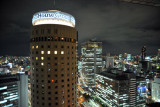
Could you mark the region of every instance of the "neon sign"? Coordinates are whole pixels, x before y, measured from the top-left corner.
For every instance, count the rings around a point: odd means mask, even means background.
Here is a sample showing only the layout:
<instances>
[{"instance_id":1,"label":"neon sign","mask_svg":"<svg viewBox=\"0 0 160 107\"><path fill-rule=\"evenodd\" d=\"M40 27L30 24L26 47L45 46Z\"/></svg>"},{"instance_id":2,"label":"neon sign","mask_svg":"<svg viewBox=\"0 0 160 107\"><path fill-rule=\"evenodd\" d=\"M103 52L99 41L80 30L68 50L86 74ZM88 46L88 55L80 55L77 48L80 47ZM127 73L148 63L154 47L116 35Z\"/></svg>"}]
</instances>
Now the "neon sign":
<instances>
[{"instance_id":1,"label":"neon sign","mask_svg":"<svg viewBox=\"0 0 160 107\"><path fill-rule=\"evenodd\" d=\"M51 10L53 11L45 11L39 12L33 15L32 23L33 25L48 24L60 24L69 26L74 27L75 27L75 19L72 15L62 12L55 10Z\"/></svg>"}]
</instances>

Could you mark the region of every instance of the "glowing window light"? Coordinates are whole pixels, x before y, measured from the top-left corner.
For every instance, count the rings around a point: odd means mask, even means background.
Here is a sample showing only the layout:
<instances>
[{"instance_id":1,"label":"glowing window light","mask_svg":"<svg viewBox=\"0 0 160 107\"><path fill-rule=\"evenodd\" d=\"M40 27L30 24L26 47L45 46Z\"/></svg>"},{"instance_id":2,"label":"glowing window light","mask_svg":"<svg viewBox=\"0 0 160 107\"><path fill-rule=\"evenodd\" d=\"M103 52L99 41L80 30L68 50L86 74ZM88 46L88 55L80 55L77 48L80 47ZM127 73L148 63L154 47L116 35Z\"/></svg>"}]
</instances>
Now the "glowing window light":
<instances>
[{"instance_id":1,"label":"glowing window light","mask_svg":"<svg viewBox=\"0 0 160 107\"><path fill-rule=\"evenodd\" d=\"M61 54L64 54L64 51L61 51Z\"/></svg>"},{"instance_id":2,"label":"glowing window light","mask_svg":"<svg viewBox=\"0 0 160 107\"><path fill-rule=\"evenodd\" d=\"M3 87L0 87L0 91L1 90L7 89L7 86Z\"/></svg>"},{"instance_id":3,"label":"glowing window light","mask_svg":"<svg viewBox=\"0 0 160 107\"><path fill-rule=\"evenodd\" d=\"M43 66L44 64L42 61L41 65Z\"/></svg>"},{"instance_id":4,"label":"glowing window light","mask_svg":"<svg viewBox=\"0 0 160 107\"><path fill-rule=\"evenodd\" d=\"M47 51L47 54L50 54L50 51Z\"/></svg>"},{"instance_id":5,"label":"glowing window light","mask_svg":"<svg viewBox=\"0 0 160 107\"><path fill-rule=\"evenodd\" d=\"M38 57L36 57L36 60L38 60Z\"/></svg>"},{"instance_id":6,"label":"glowing window light","mask_svg":"<svg viewBox=\"0 0 160 107\"><path fill-rule=\"evenodd\" d=\"M41 54L44 54L44 51L41 51Z\"/></svg>"},{"instance_id":7,"label":"glowing window light","mask_svg":"<svg viewBox=\"0 0 160 107\"><path fill-rule=\"evenodd\" d=\"M32 46L32 49L34 49L34 46Z\"/></svg>"},{"instance_id":8,"label":"glowing window light","mask_svg":"<svg viewBox=\"0 0 160 107\"><path fill-rule=\"evenodd\" d=\"M55 80L51 80L52 84L54 81Z\"/></svg>"},{"instance_id":9,"label":"glowing window light","mask_svg":"<svg viewBox=\"0 0 160 107\"><path fill-rule=\"evenodd\" d=\"M44 57L41 57L41 60L44 60Z\"/></svg>"},{"instance_id":10,"label":"glowing window light","mask_svg":"<svg viewBox=\"0 0 160 107\"><path fill-rule=\"evenodd\" d=\"M0 104L6 103L8 101L6 100L2 101L0 101Z\"/></svg>"},{"instance_id":11,"label":"glowing window light","mask_svg":"<svg viewBox=\"0 0 160 107\"><path fill-rule=\"evenodd\" d=\"M62 36L61 40L63 41L64 39Z\"/></svg>"},{"instance_id":12,"label":"glowing window light","mask_svg":"<svg viewBox=\"0 0 160 107\"><path fill-rule=\"evenodd\" d=\"M38 49L38 45L36 45L36 49Z\"/></svg>"},{"instance_id":13,"label":"glowing window light","mask_svg":"<svg viewBox=\"0 0 160 107\"><path fill-rule=\"evenodd\" d=\"M54 54L57 54L59 52L55 51L54 50Z\"/></svg>"}]
</instances>

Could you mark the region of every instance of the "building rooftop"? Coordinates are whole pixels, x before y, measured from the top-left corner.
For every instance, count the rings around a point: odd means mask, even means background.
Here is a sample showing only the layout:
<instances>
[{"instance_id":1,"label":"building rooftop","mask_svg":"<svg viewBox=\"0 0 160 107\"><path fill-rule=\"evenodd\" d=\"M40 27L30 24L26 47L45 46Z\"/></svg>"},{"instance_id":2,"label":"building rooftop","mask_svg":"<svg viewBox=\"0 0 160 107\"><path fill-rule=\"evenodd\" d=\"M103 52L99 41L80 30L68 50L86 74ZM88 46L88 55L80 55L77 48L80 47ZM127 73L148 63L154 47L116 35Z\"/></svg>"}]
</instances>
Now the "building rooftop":
<instances>
[{"instance_id":1,"label":"building rooftop","mask_svg":"<svg viewBox=\"0 0 160 107\"><path fill-rule=\"evenodd\" d=\"M109 78L111 78L115 80L128 80L130 78L135 78L135 75L131 72L126 71L128 72L126 72L118 70L116 71L118 72L107 71L99 73L97 74L105 76Z\"/></svg>"}]
</instances>

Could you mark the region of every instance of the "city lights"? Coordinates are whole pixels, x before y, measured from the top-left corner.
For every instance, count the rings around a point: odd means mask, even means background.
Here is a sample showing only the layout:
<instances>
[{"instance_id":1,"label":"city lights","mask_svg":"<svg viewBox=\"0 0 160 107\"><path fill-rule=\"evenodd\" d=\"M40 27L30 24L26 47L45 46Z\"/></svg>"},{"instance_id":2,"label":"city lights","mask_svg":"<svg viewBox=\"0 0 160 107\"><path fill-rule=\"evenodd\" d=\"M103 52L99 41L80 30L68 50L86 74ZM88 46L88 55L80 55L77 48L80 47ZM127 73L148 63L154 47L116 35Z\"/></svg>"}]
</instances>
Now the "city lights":
<instances>
[{"instance_id":1,"label":"city lights","mask_svg":"<svg viewBox=\"0 0 160 107\"><path fill-rule=\"evenodd\" d=\"M110 0L94 1L89 2L89 1L62 0L49 2L44 0L25 2L23 0L20 2L16 1L10 2L6 0L2 4L1 12L2 10L0 45L1 43L0 58L0 107L83 107L160 107L160 37L159 35L160 31L159 18L160 20L159 8L155 6L160 6L160 0L124 0L114 1ZM44 8L49 9L50 7L54 10L43 11ZM58 8L67 12L56 10L56 8ZM39 11L34 13L37 9Z\"/></svg>"}]
</instances>

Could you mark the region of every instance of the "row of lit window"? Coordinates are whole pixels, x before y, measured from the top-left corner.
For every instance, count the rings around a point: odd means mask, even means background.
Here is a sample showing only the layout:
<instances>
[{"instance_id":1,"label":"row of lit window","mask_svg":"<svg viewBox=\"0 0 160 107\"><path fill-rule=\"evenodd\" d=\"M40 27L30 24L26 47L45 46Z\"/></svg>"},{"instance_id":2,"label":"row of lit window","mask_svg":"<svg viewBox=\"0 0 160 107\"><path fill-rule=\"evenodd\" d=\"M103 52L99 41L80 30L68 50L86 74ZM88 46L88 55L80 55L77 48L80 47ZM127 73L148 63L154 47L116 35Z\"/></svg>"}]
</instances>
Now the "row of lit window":
<instances>
[{"instance_id":1,"label":"row of lit window","mask_svg":"<svg viewBox=\"0 0 160 107\"><path fill-rule=\"evenodd\" d=\"M46 33L51 34L51 29L37 29L32 31L32 35L37 34L42 34ZM54 34L58 34L58 29L54 29ZM53 29L52 30L53 32Z\"/></svg>"},{"instance_id":2,"label":"row of lit window","mask_svg":"<svg viewBox=\"0 0 160 107\"><path fill-rule=\"evenodd\" d=\"M39 47L38 45L34 46L33 44L32 49L38 49ZM45 45L41 45L40 48L42 48L43 50L44 46ZM52 47L53 48L58 48L57 44L56 46L55 44L54 47ZM61 48L65 48L64 45L61 45L60 49ZM69 49L71 46L67 46L65 47ZM50 47L52 46L50 45L48 45L48 49L49 48L52 48ZM73 50L74 46L72 46L72 47ZM76 48L77 47L75 47L75 48Z\"/></svg>"},{"instance_id":3,"label":"row of lit window","mask_svg":"<svg viewBox=\"0 0 160 107\"><path fill-rule=\"evenodd\" d=\"M57 50L53 51L53 55L54 53L56 55L60 52L61 56L62 55L66 53L68 56L70 53L69 51L66 52L62 51L55 51ZM52 51L47 51L46 53L49 55L49 53L50 55ZM41 51L41 54L44 55L45 53L45 51ZM36 50L35 54L39 54L38 50L37 52ZM75 54L74 53L72 50L71 54ZM34 54L34 51L30 52L33 54Z\"/></svg>"},{"instance_id":4,"label":"row of lit window","mask_svg":"<svg viewBox=\"0 0 160 107\"><path fill-rule=\"evenodd\" d=\"M44 60L44 57L39 57L42 59L40 60ZM52 58L49 57L46 59L50 60ZM36 61L37 60L40 58L38 57L36 57ZM60 59L65 59L63 57ZM54 58L56 60L59 58ZM31 58L34 59L34 57ZM74 57L71 58L74 59ZM69 65L69 64L70 63L66 64ZM63 62L62 64L64 64Z\"/></svg>"},{"instance_id":5,"label":"row of lit window","mask_svg":"<svg viewBox=\"0 0 160 107\"><path fill-rule=\"evenodd\" d=\"M69 38L63 37L56 37L58 36L54 37L49 37L51 36L47 37L39 37L33 38L29 41L33 42L46 41L58 41L69 42L76 43L76 39Z\"/></svg>"},{"instance_id":6,"label":"row of lit window","mask_svg":"<svg viewBox=\"0 0 160 107\"><path fill-rule=\"evenodd\" d=\"M51 51L47 51L47 54L51 54ZM58 54L58 51L54 51L54 54ZM43 51L41 51L41 54L45 54L45 52ZM64 54L64 51L61 51L60 54Z\"/></svg>"},{"instance_id":7,"label":"row of lit window","mask_svg":"<svg viewBox=\"0 0 160 107\"><path fill-rule=\"evenodd\" d=\"M62 69L59 71L63 71L64 73L64 68L60 68ZM48 68L48 72L52 71L50 70L52 69ZM58 71L59 70L55 68L54 71ZM72 67L72 70L74 70L74 67ZM67 71L69 71L69 68L67 68ZM44 71L44 69L41 69L41 71ZM38 69L35 70L38 71ZM57 65L57 64L56 63L56 65ZM76 70L76 67L75 68ZM33 68L33 70L34 70L34 69Z\"/></svg>"},{"instance_id":8,"label":"row of lit window","mask_svg":"<svg viewBox=\"0 0 160 107\"><path fill-rule=\"evenodd\" d=\"M58 106L58 103L56 101L55 105ZM51 103L48 103L48 106L51 106ZM43 107L45 104L46 103L42 103ZM62 101L62 104L64 104L64 101ZM72 107L73 107L74 103L72 103ZM68 100L68 104L70 101L71 100ZM68 107L71 107L69 104ZM34 100L33 103L34 104L35 104ZM31 106L36 107L34 105ZM39 104L39 102L36 103ZM48 100L49 100L49 99L48 98ZM76 103L76 102L75 101L75 103Z\"/></svg>"},{"instance_id":9,"label":"row of lit window","mask_svg":"<svg viewBox=\"0 0 160 107\"><path fill-rule=\"evenodd\" d=\"M62 63L58 65L61 65L63 67L65 65L74 65L74 62L70 63L68 62L65 64L64 62L60 62ZM37 61L36 63L31 63L33 64L32 65L36 64L34 65L39 65ZM56 66L59 64L57 62L53 64ZM48 67L49 66L52 64L48 63ZM48 60L50 60L50 57L48 57ZM32 69L34 70L34 66ZM34 59L34 57L31 58ZM42 59L43 61L43 56ZM57 59L56 58L56 60L57 60ZM76 65L76 62L75 63Z\"/></svg>"},{"instance_id":10,"label":"row of lit window","mask_svg":"<svg viewBox=\"0 0 160 107\"><path fill-rule=\"evenodd\" d=\"M44 62L41 62L42 67L44 64ZM43 56L42 58L41 56L41 60L44 60ZM57 66L57 63L54 64ZM38 63L35 64L38 65ZM61 65L64 66L64 64ZM76 64L76 63L75 62L75 64Z\"/></svg>"},{"instance_id":11,"label":"row of lit window","mask_svg":"<svg viewBox=\"0 0 160 107\"><path fill-rule=\"evenodd\" d=\"M44 89L44 85L40 86L43 88L41 89ZM51 86L48 86L48 89L51 89ZM53 87L56 89L59 87L57 86ZM67 87L69 88L70 86L70 84L68 84ZM38 84L37 86L36 84L36 88L39 88ZM70 92L70 90L68 88L68 92ZM64 82L64 80L61 81ZM74 90L74 88L71 89ZM64 88L63 86L62 88ZM33 87L34 87L34 86L33 85ZM73 86L72 85L72 87L73 87ZM76 86L75 87L76 89ZM34 93L34 90L33 91ZM64 94L64 91L63 92Z\"/></svg>"},{"instance_id":12,"label":"row of lit window","mask_svg":"<svg viewBox=\"0 0 160 107\"><path fill-rule=\"evenodd\" d=\"M58 80L48 80L48 83L58 83ZM41 80L41 83L44 83L44 80ZM61 74L62 77L64 76L64 74ZM68 78L67 81L70 81L70 79ZM74 78L72 78L72 82L74 80ZM62 88L64 88L64 85L62 85ZM74 85L74 83L72 83L72 86ZM38 83L38 80L35 81ZM58 86L55 86L56 89ZM33 84L33 87L34 87L34 84ZM69 84L67 85L69 87ZM76 79L76 76L75 79ZM63 82L64 82L64 79ZM38 76L38 75L37 75ZM70 83L70 82L69 83Z\"/></svg>"},{"instance_id":13,"label":"row of lit window","mask_svg":"<svg viewBox=\"0 0 160 107\"><path fill-rule=\"evenodd\" d=\"M54 60L58 60L58 57L54 57ZM62 60L64 60L64 57L59 58ZM67 57L67 60L71 59L69 58L71 57ZM44 57L41 57L41 59L42 61ZM38 57L36 57L36 60L38 60ZM50 57L48 57L48 60L50 60ZM34 57L31 58L34 59ZM74 57L71 58L74 59ZM47 64L50 65L50 63ZM69 65L69 63L66 64ZM64 64L63 62L62 64ZM76 57L75 58L76 60ZM72 63L72 65L73 65L73 64Z\"/></svg>"},{"instance_id":14,"label":"row of lit window","mask_svg":"<svg viewBox=\"0 0 160 107\"><path fill-rule=\"evenodd\" d=\"M48 106L51 106L51 103L48 103ZM42 103L43 107L45 104L46 103ZM55 103L56 106L58 106L58 103ZM62 101L62 104L64 104L64 101ZM31 106L36 107L34 105ZM70 102L70 100L67 101ZM39 104L39 102L36 103ZM74 103L71 104L74 105ZM67 106L70 107L70 105ZM33 102L35 105L34 101ZM76 103L76 102L75 101L75 103ZM73 106L72 105L72 107L73 107Z\"/></svg>"},{"instance_id":15,"label":"row of lit window","mask_svg":"<svg viewBox=\"0 0 160 107\"><path fill-rule=\"evenodd\" d=\"M70 75L70 73L67 73L67 77L71 76ZM54 77L57 78L58 76L59 75L55 74ZM32 71L32 76L34 76L34 73ZM74 76L74 73L72 73L72 76ZM64 74L61 74L61 76L64 76ZM44 75L41 75L41 77L44 77ZM37 77L40 75L36 74ZM43 81L45 80L41 81L41 82L45 82ZM47 76L50 77L50 75ZM75 74L76 76L76 71ZM43 70L43 69L42 68L42 70ZM76 80L76 77L75 78ZM72 77L72 79L73 79L73 78Z\"/></svg>"}]
</instances>

